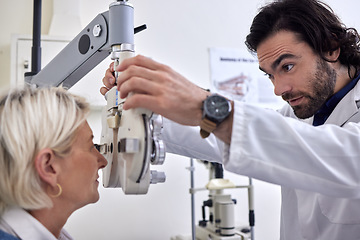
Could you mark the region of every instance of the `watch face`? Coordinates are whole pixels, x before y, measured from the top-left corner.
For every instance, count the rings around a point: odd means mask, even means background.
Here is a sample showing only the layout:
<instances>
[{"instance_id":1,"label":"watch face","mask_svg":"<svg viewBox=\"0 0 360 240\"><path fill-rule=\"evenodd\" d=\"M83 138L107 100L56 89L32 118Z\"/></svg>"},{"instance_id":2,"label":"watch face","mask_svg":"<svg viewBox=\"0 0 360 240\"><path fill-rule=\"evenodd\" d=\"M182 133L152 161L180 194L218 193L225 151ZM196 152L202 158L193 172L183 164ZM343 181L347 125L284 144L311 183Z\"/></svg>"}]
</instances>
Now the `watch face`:
<instances>
[{"instance_id":1,"label":"watch face","mask_svg":"<svg viewBox=\"0 0 360 240\"><path fill-rule=\"evenodd\" d=\"M216 121L220 121L227 117L229 113L231 110L231 106L228 100L225 98L221 96L217 95L212 95L206 99L204 106L204 109L207 116L209 118Z\"/></svg>"}]
</instances>

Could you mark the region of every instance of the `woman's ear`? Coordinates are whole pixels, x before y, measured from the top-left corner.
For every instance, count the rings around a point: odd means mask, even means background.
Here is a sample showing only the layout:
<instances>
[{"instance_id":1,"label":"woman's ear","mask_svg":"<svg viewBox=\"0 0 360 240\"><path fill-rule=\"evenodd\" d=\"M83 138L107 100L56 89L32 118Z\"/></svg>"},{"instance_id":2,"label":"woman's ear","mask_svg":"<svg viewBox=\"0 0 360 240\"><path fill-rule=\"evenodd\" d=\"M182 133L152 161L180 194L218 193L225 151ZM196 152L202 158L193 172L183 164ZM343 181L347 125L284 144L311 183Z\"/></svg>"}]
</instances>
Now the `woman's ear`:
<instances>
[{"instance_id":1,"label":"woman's ear","mask_svg":"<svg viewBox=\"0 0 360 240\"><path fill-rule=\"evenodd\" d=\"M37 171L41 179L45 182L52 186L56 186L57 182L57 178L58 174L57 169L55 165L55 161L56 157L52 150L48 148L39 151L35 158L35 168Z\"/></svg>"}]
</instances>

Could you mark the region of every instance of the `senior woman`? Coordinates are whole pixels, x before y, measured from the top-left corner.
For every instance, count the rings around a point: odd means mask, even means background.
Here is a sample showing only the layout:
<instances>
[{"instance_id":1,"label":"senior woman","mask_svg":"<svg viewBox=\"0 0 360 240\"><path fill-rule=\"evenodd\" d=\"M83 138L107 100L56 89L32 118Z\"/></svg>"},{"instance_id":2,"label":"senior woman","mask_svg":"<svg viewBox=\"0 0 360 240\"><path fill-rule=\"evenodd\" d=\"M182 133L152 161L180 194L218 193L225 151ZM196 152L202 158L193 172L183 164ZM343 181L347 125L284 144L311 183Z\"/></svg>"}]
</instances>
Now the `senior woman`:
<instances>
[{"instance_id":1,"label":"senior woman","mask_svg":"<svg viewBox=\"0 0 360 240\"><path fill-rule=\"evenodd\" d=\"M0 239L73 239L63 228L69 216L76 210L88 204L97 202L99 198L98 187L98 171L108 163L93 145L93 134L86 120L89 110L89 106L84 99L71 94L60 88L49 88L37 89L23 88L10 91L7 95L0 98Z\"/></svg>"}]
</instances>

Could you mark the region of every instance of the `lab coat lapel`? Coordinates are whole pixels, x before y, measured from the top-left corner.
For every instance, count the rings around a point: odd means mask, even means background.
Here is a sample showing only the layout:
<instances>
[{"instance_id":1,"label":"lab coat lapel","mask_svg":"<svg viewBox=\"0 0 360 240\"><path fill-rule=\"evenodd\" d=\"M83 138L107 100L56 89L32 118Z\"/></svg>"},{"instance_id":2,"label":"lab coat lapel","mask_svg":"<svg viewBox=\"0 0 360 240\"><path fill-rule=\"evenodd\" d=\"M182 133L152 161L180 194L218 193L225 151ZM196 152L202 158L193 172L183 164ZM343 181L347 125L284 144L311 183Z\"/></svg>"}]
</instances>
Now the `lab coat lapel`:
<instances>
[{"instance_id":1,"label":"lab coat lapel","mask_svg":"<svg viewBox=\"0 0 360 240\"><path fill-rule=\"evenodd\" d=\"M360 106L360 80L355 87L347 94L344 97L338 104L329 117L325 123L326 124L335 124L341 126L347 122L351 117L357 113L359 108L358 103Z\"/></svg>"}]
</instances>

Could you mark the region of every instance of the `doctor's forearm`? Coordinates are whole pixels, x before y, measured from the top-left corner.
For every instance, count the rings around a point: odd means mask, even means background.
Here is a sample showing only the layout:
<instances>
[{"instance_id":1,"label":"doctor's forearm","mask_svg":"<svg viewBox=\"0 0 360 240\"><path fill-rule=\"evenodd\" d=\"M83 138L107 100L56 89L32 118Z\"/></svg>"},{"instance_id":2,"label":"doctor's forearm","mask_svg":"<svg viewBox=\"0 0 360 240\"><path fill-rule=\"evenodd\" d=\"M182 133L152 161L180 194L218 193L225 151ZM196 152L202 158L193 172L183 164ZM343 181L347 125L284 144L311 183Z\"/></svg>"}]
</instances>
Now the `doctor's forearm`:
<instances>
[{"instance_id":1,"label":"doctor's forearm","mask_svg":"<svg viewBox=\"0 0 360 240\"><path fill-rule=\"evenodd\" d=\"M199 127L195 127L185 126L164 118L162 138L163 138L166 148L166 152L180 155L196 159L222 163L222 158L224 143L218 139L214 135L210 135L207 139L202 139L199 133L200 130Z\"/></svg>"},{"instance_id":2,"label":"doctor's forearm","mask_svg":"<svg viewBox=\"0 0 360 240\"><path fill-rule=\"evenodd\" d=\"M238 106L235 113L231 145L228 150L229 155L224 164L234 172L277 184L299 189L316 192L335 197L360 198L360 175L358 174L360 153L357 149L360 144L360 140L355 128L360 128L357 123L352 125L352 131L330 124L319 127L314 127L309 124L303 123L298 120L284 117L275 111L263 109L243 103L237 103Z\"/></svg>"}]
</instances>

